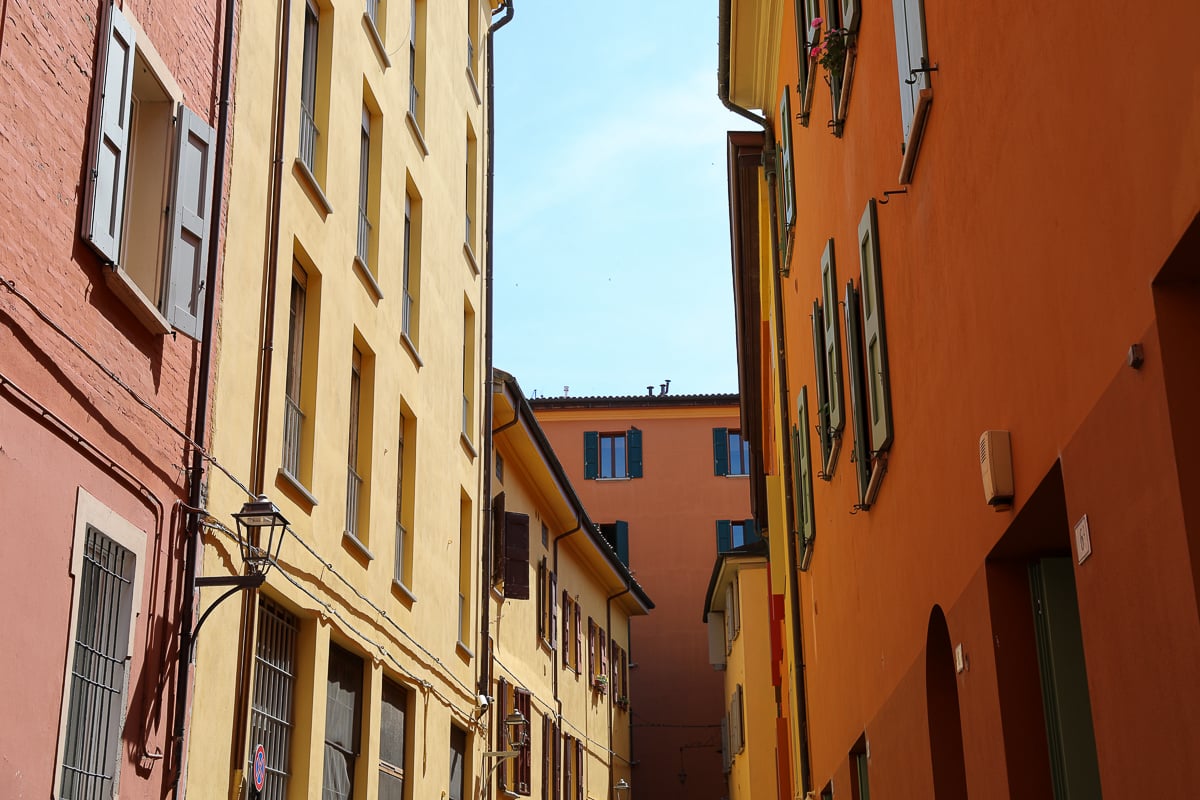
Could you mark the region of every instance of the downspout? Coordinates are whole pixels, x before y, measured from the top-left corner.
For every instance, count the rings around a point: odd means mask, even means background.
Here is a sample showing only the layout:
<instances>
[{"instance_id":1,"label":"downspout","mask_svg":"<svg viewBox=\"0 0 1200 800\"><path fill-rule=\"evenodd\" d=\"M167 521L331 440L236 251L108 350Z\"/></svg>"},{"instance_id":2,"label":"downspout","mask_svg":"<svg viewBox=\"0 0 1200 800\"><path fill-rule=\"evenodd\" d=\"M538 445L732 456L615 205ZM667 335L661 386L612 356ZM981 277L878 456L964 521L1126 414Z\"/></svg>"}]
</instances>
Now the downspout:
<instances>
[{"instance_id":1,"label":"downspout","mask_svg":"<svg viewBox=\"0 0 1200 800\"><path fill-rule=\"evenodd\" d=\"M613 758L611 754L615 754L613 743L613 734L614 730L612 708L612 699L617 687L611 684L608 694L608 748L610 752L609 764L608 795L611 799L613 792L614 779ZM622 591L608 597L606 601L606 610L605 629L611 641L612 637L611 611L612 601L630 592L632 588L630 584L626 582L626 588ZM630 754L632 763L632 725L630 725ZM627 636L627 648L630 643L628 634ZM609 670L611 675L612 664L610 663ZM627 620L627 634L629 629ZM601 644L607 647L608 643ZM611 659L611 648L609 649Z\"/></svg>"},{"instance_id":2,"label":"downspout","mask_svg":"<svg viewBox=\"0 0 1200 800\"><path fill-rule=\"evenodd\" d=\"M786 336L782 307L780 268L778 246L777 200L775 190L776 170L768 171L768 197L772 237L771 243L774 303L776 317L779 321L779 335L776 351L781 393L786 405L781 409L784 462L785 516L788 521L785 534L789 565L797 565L794 537L792 533L794 505L791 471L791 455L790 438L786 426L787 377L784 344ZM802 791L808 793L811 789L811 778L807 712L805 672L799 602L799 583L796 569L788 569L788 587L791 598L790 607L793 623L794 662L796 666L797 722L800 739L801 762L800 766ZM729 97L730 81L730 46L731 0L719 0L719 41L718 96L726 108L760 125L767 136L773 138L769 123L765 117L754 114L732 102ZM791 125L791 119L783 123Z\"/></svg>"},{"instance_id":3,"label":"downspout","mask_svg":"<svg viewBox=\"0 0 1200 800\"><path fill-rule=\"evenodd\" d=\"M489 646L490 626L490 581L485 577L490 574L492 529L492 482L494 443L491 429L493 409L493 310L494 166L495 154L494 131L494 34L514 17L513 0L504 0L504 15L490 25L487 32L486 61L487 78L486 91L486 128L487 150L485 214L485 262L484 397L482 458L484 475L483 484L482 548L481 610L480 640L478 646L480 671L477 680L478 693L486 696L490 687L491 669L491 654Z\"/></svg>"},{"instance_id":4,"label":"downspout","mask_svg":"<svg viewBox=\"0 0 1200 800\"><path fill-rule=\"evenodd\" d=\"M236 0L226 0L222 36L221 83L218 105L213 195L217 203L211 217L209 237L210 244L205 279L205 302L194 425L192 439L198 445L193 450L190 472L189 505L194 509L201 508L204 501L205 465L203 449L207 438L209 402L217 296L217 277L224 243L220 237L226 209L225 175L231 89ZM188 515L184 558L183 597L180 620L180 643L174 711L174 758L176 769L172 790L173 797L180 797L181 780L185 772L187 716L194 615L197 596L195 582L201 533L200 513L186 510Z\"/></svg>"}]
</instances>

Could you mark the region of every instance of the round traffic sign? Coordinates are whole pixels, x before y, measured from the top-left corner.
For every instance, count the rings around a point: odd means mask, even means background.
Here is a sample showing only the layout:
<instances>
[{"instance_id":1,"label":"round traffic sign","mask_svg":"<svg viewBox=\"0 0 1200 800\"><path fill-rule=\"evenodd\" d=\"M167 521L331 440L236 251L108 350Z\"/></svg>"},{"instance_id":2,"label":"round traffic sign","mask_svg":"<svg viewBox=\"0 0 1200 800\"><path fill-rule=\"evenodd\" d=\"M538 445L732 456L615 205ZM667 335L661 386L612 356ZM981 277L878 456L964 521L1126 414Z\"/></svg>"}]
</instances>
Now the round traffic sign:
<instances>
[{"instance_id":1,"label":"round traffic sign","mask_svg":"<svg viewBox=\"0 0 1200 800\"><path fill-rule=\"evenodd\" d=\"M255 749L253 763L253 778L254 788L261 793L265 784L266 762L265 750L262 744L258 744Z\"/></svg>"}]
</instances>

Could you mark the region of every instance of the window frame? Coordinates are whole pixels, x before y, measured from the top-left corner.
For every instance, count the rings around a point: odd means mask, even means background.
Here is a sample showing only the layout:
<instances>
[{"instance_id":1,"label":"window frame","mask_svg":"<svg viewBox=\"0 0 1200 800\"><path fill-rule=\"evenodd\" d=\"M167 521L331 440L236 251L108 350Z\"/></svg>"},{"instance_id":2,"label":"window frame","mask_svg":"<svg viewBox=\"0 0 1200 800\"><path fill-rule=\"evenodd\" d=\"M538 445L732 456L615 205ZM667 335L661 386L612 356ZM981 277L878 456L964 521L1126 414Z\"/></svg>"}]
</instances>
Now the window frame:
<instances>
[{"instance_id":1,"label":"window frame","mask_svg":"<svg viewBox=\"0 0 1200 800\"><path fill-rule=\"evenodd\" d=\"M409 756L410 728L409 715L413 691L399 681L395 680L384 674L381 679L381 708L379 728L380 742L378 760L378 767L380 774L380 782L382 786L382 776L386 774L398 780L401 787L401 798L407 798L409 794L407 775ZM401 727L400 764L395 763L384 757L384 748L389 740L385 733L385 719L389 707L397 710L400 717ZM389 689L400 697L400 704L388 703Z\"/></svg>"},{"instance_id":2,"label":"window frame","mask_svg":"<svg viewBox=\"0 0 1200 800\"><path fill-rule=\"evenodd\" d=\"M330 790L325 785L325 779L328 774L329 764L329 747L346 758L347 774L349 781L349 792L346 796L347 800L355 796L355 776L358 760L363 755L361 751L364 691L367 683L364 675L366 662L361 656L331 640L329 644L329 659L327 669L327 686L334 678L333 669L342 668L346 670L344 677L350 678L354 675L353 662L357 662L358 670L357 692L351 692L354 700L354 707L351 714L352 740L350 749L330 740L330 725L329 700L327 691L325 722L323 730L322 787L324 792ZM341 664L335 664L335 658L341 660Z\"/></svg>"},{"instance_id":3,"label":"window frame","mask_svg":"<svg viewBox=\"0 0 1200 800\"><path fill-rule=\"evenodd\" d=\"M926 19L923 0L892 0L893 18L897 58L902 128L902 159L899 180L901 184L910 184L924 135L929 111L933 98L933 91L930 76L938 67L929 60Z\"/></svg>"},{"instance_id":4,"label":"window frame","mask_svg":"<svg viewBox=\"0 0 1200 800\"><path fill-rule=\"evenodd\" d=\"M254 690L251 701L251 730L254 732L256 715L261 714L266 726L279 729L273 734L266 731L253 736L252 741L264 743L267 761L268 787L263 793L264 800L284 800L287 796L287 785L290 778L290 749L295 717L295 690L298 665L298 638L300 634L300 619L271 598L260 595L258 599L258 624L255 651ZM292 700L288 708L275 707L260 709L255 700L261 697L269 697L280 703L284 697ZM280 679L273 690L264 688L261 683L269 672ZM247 770L253 768L248 759ZM268 630L276 625L277 630Z\"/></svg>"}]
</instances>

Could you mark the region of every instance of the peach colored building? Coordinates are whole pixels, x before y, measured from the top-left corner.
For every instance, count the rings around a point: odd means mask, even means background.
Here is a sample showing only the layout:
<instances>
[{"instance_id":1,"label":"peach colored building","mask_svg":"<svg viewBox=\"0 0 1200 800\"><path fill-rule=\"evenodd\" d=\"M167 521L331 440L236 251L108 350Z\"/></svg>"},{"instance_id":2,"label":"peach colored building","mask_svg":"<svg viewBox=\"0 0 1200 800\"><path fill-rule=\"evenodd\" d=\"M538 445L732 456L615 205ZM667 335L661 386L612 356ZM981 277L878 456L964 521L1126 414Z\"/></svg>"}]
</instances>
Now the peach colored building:
<instances>
[{"instance_id":1,"label":"peach colored building","mask_svg":"<svg viewBox=\"0 0 1200 800\"><path fill-rule=\"evenodd\" d=\"M721 748L721 722L725 712L722 677L708 662L707 628L703 620L706 583L716 557L718 535L754 536L752 524L748 532L748 452L742 438L735 395L661 395L654 396L587 398L538 398L530 403L587 510L627 561L638 581L655 598L656 608L650 616L632 620L629 655L633 766L631 779L632 796L655 799L719 800L724 794Z\"/></svg>"}]
</instances>

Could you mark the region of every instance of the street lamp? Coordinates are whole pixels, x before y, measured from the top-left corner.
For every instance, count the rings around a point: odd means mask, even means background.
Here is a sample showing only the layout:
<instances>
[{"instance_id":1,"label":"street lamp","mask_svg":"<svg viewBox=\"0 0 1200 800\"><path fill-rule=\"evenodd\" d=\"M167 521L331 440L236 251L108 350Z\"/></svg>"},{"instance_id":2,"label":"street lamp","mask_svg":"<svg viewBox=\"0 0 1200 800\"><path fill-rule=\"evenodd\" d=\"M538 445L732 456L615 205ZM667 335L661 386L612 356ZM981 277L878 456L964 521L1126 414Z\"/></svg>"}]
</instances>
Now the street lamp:
<instances>
[{"instance_id":1,"label":"street lamp","mask_svg":"<svg viewBox=\"0 0 1200 800\"><path fill-rule=\"evenodd\" d=\"M255 500L246 502L240 512L233 514L239 530L239 543L248 573L252 575L266 575L278 555L288 522L268 496L260 494ZM265 535L265 546L262 544Z\"/></svg>"},{"instance_id":2,"label":"street lamp","mask_svg":"<svg viewBox=\"0 0 1200 800\"><path fill-rule=\"evenodd\" d=\"M527 742L528 720L519 710L514 710L503 720L506 742L515 749L495 751L487 751L482 754L485 759L492 759L493 763L484 780L480 784L479 790L481 799L488 790L492 775L502 762L508 759L515 758L521 754L521 750Z\"/></svg>"},{"instance_id":3,"label":"street lamp","mask_svg":"<svg viewBox=\"0 0 1200 800\"><path fill-rule=\"evenodd\" d=\"M620 778L613 788L616 796L616 800L625 800L631 787L629 783L624 778Z\"/></svg>"}]
</instances>

